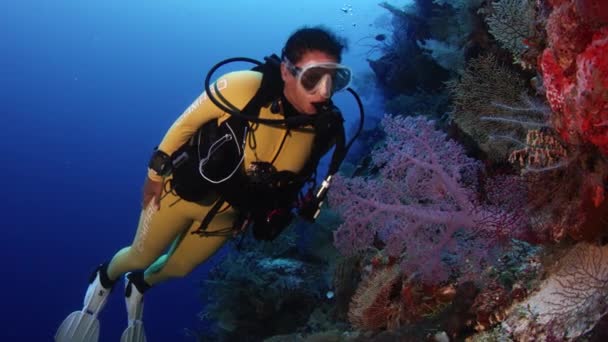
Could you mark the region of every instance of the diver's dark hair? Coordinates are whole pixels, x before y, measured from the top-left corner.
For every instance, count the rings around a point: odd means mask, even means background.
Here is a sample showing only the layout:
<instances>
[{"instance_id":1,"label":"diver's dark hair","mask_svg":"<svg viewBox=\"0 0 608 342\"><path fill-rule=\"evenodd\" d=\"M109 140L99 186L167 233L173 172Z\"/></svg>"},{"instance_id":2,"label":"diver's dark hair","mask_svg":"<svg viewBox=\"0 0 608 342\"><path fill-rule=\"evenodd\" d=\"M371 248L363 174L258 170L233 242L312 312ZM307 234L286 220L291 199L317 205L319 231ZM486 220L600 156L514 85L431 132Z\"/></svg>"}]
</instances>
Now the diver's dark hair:
<instances>
[{"instance_id":1,"label":"diver's dark hair","mask_svg":"<svg viewBox=\"0 0 608 342\"><path fill-rule=\"evenodd\" d=\"M296 63L301 59L305 52L313 50L321 51L336 58L339 63L341 60L343 50L347 48L346 40L338 36L325 27L319 26L315 27L304 27L294 32L288 39L282 51L282 58L287 57L292 63Z\"/></svg>"}]
</instances>

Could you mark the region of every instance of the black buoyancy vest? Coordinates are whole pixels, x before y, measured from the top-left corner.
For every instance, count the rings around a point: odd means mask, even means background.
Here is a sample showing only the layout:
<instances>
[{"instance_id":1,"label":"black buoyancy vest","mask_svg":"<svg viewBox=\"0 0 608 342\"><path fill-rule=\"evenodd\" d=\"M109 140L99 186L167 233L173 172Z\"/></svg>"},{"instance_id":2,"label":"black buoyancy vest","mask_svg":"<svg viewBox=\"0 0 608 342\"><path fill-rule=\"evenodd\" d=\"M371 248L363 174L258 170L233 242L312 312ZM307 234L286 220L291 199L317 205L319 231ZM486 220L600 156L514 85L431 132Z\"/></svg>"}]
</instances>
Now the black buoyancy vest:
<instances>
[{"instance_id":1,"label":"black buoyancy vest","mask_svg":"<svg viewBox=\"0 0 608 342\"><path fill-rule=\"evenodd\" d=\"M217 120L211 120L200 127L191 138L191 139L175 151L171 157L179 162L174 162L172 186L176 193L185 200L192 201L198 201L204 198L210 190L222 192L233 186L238 175L242 173L242 163L244 156L245 141L249 126L246 120L235 116L231 116L219 125ZM261 84L256 93L241 112L246 116L257 117L262 107L270 103L282 92L282 81L280 73L275 72L276 68L269 67L268 62L252 69L263 73Z\"/></svg>"},{"instance_id":2,"label":"black buoyancy vest","mask_svg":"<svg viewBox=\"0 0 608 342\"><path fill-rule=\"evenodd\" d=\"M243 192L249 186L243 165L245 142L250 123L245 119L232 115L218 126L218 120L213 120L201 126L188 142L181 146L172 156L174 163L172 186L176 193L182 198L189 201L201 201L211 190L216 192L232 205L239 208L255 206L271 207L271 202L288 204L294 201L302 186L314 173L322 156L333 146L336 132L344 132L341 118L332 121L329 130L326 124L315 126L315 137L311 156L299 174L288 175L286 171L281 174L283 187L278 194L274 192L265 196L263 191ZM263 74L261 84L258 90L241 112L248 117L258 117L262 107L267 106L281 98L284 84L280 72L280 59L273 54L266 62L252 69Z\"/></svg>"}]
</instances>

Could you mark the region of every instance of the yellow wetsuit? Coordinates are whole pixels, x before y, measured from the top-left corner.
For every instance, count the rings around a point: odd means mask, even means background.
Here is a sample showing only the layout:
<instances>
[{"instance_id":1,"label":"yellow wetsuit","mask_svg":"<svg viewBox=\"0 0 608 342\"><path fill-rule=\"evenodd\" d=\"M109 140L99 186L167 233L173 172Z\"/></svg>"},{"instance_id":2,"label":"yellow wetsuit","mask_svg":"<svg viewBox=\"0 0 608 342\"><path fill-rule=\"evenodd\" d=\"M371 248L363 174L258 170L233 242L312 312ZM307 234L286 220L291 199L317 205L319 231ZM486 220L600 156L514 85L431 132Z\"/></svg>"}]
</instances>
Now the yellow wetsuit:
<instances>
[{"instance_id":1,"label":"yellow wetsuit","mask_svg":"<svg viewBox=\"0 0 608 342\"><path fill-rule=\"evenodd\" d=\"M113 258L108 268L108 274L111 279L116 279L126 272L145 269L145 281L152 285L172 277L180 277L185 276L219 249L228 238L227 236L201 236L189 233L198 228L202 220L217 200L217 195L211 194L199 202L189 202L172 193L164 193L158 212L151 204L141 212L137 231L131 246L121 249ZM288 170L297 173L303 168L311 153L314 134L311 129L295 130L288 130L282 127L257 124L247 134L253 136L256 144L254 150L249 143L246 144L244 162L246 167L256 161L272 162L278 171ZM190 139L193 134L205 123L215 119L224 120L230 116L214 105L203 92L194 102L173 124L167 132L158 148L170 155ZM243 109L256 93L261 84L262 74L254 71L239 71L224 75L216 83L222 95L237 108ZM206 230L211 232L232 226L237 213L233 208L223 208L214 218ZM283 119L283 112L273 114L269 107L261 107L259 118ZM157 181L163 181L154 171L148 169L148 178Z\"/></svg>"}]
</instances>

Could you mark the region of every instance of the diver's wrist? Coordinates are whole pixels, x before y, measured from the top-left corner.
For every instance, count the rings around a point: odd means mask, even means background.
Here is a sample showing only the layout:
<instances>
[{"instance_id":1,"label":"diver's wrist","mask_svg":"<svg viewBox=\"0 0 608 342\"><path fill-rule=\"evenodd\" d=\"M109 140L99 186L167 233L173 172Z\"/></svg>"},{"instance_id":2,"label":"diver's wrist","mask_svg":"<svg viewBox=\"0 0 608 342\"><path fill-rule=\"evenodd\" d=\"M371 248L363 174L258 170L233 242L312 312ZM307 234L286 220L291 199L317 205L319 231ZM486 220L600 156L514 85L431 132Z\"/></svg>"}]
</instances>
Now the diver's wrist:
<instances>
[{"instance_id":1,"label":"diver's wrist","mask_svg":"<svg viewBox=\"0 0 608 342\"><path fill-rule=\"evenodd\" d=\"M172 171L172 163L171 158L168 154L163 151L156 148L153 153L149 161L148 166L149 169L154 171L157 176L165 177L169 175Z\"/></svg>"}]
</instances>

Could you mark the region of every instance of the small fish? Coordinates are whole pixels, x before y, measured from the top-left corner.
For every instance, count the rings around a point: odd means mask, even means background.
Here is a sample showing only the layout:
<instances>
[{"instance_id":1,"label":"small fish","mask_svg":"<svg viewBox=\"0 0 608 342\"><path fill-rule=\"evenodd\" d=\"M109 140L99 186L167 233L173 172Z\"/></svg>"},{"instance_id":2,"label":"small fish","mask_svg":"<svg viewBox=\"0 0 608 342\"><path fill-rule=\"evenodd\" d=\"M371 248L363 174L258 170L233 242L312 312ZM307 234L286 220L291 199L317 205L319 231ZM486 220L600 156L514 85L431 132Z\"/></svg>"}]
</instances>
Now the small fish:
<instances>
[{"instance_id":1,"label":"small fish","mask_svg":"<svg viewBox=\"0 0 608 342\"><path fill-rule=\"evenodd\" d=\"M386 35L384 34L379 34L374 37L374 39L378 41L384 41L386 39Z\"/></svg>"},{"instance_id":2,"label":"small fish","mask_svg":"<svg viewBox=\"0 0 608 342\"><path fill-rule=\"evenodd\" d=\"M334 292L332 291L328 291L326 294L327 299L332 299L334 296Z\"/></svg>"}]
</instances>

